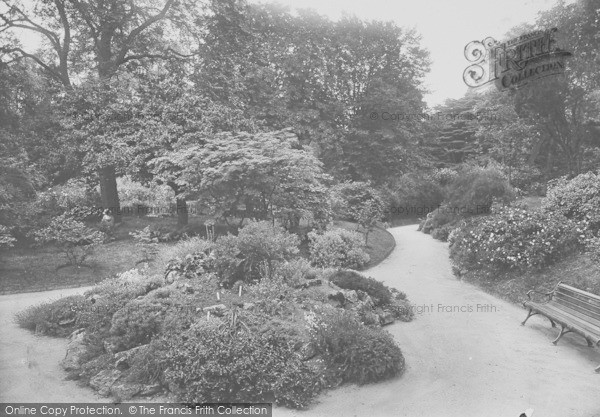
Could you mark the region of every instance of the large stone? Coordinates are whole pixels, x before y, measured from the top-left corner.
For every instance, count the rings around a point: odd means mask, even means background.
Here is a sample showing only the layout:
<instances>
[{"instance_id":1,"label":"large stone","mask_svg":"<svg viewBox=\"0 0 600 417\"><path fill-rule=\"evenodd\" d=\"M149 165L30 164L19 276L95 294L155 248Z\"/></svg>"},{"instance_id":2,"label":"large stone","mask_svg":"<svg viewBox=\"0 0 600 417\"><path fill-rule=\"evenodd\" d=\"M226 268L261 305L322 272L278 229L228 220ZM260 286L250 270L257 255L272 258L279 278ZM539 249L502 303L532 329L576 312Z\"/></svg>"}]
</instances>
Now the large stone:
<instances>
[{"instance_id":1,"label":"large stone","mask_svg":"<svg viewBox=\"0 0 600 417\"><path fill-rule=\"evenodd\" d=\"M358 296L356 291L354 290L341 290L345 300L351 303L357 303L358 301Z\"/></svg>"},{"instance_id":2,"label":"large stone","mask_svg":"<svg viewBox=\"0 0 600 417\"><path fill-rule=\"evenodd\" d=\"M130 383L114 383L110 388L110 394L114 396L117 401L129 400L136 395L141 392L142 388L142 384Z\"/></svg>"},{"instance_id":3,"label":"large stone","mask_svg":"<svg viewBox=\"0 0 600 417\"><path fill-rule=\"evenodd\" d=\"M309 360L315 357L318 353L316 346L313 342L310 342L303 344L300 350L301 359L304 361Z\"/></svg>"},{"instance_id":4,"label":"large stone","mask_svg":"<svg viewBox=\"0 0 600 417\"><path fill-rule=\"evenodd\" d=\"M85 331L84 329L78 329L71 334L69 338L69 342L67 346L67 351L65 357L61 362L61 366L67 371L78 371L81 367L82 361L82 357L86 351L86 347L84 343Z\"/></svg>"},{"instance_id":5,"label":"large stone","mask_svg":"<svg viewBox=\"0 0 600 417\"><path fill-rule=\"evenodd\" d=\"M114 369L107 369L101 371L96 375L90 379L89 385L96 390L97 390L100 395L107 396L111 395L111 388L116 381L121 377L121 371Z\"/></svg>"},{"instance_id":6,"label":"large stone","mask_svg":"<svg viewBox=\"0 0 600 417\"><path fill-rule=\"evenodd\" d=\"M124 351L116 353L115 358L115 368L122 371L131 368L133 358L138 354L148 348L148 345L142 345L137 347Z\"/></svg>"},{"instance_id":7,"label":"large stone","mask_svg":"<svg viewBox=\"0 0 600 417\"><path fill-rule=\"evenodd\" d=\"M143 385L138 395L141 396L151 396L159 393L162 389L160 383L155 383L153 384L149 384Z\"/></svg>"},{"instance_id":8,"label":"large stone","mask_svg":"<svg viewBox=\"0 0 600 417\"><path fill-rule=\"evenodd\" d=\"M379 314L379 319L381 326L383 326L394 323L395 319L394 314L388 311L384 311L380 313Z\"/></svg>"}]
</instances>

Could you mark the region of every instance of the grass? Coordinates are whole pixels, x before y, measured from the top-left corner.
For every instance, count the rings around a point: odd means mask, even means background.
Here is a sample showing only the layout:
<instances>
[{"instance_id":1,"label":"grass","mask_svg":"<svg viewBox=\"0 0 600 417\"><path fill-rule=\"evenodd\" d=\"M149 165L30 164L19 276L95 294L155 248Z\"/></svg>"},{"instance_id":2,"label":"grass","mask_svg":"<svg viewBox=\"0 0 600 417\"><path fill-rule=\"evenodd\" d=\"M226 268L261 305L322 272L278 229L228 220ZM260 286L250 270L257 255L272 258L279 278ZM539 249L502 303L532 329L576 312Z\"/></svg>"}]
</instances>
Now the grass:
<instances>
[{"instance_id":1,"label":"grass","mask_svg":"<svg viewBox=\"0 0 600 417\"><path fill-rule=\"evenodd\" d=\"M177 227L177 221L175 217L168 218L146 217L125 217L123 222L114 229L114 241L98 246L91 257L81 267L71 266L64 267L66 260L65 256L55 247L50 245L39 248L14 248L3 253L0 262L0 294L39 291L76 287L95 284L110 276L134 268L139 268L143 266L139 262L143 256L140 248L136 245L129 233L149 225L164 230L176 231ZM189 224L186 230L198 233L204 233L203 218L190 216ZM170 247L173 243L160 243L159 247Z\"/></svg>"},{"instance_id":2,"label":"grass","mask_svg":"<svg viewBox=\"0 0 600 417\"><path fill-rule=\"evenodd\" d=\"M124 217L123 222L114 229L114 241L98 246L91 257L86 261L86 265L80 267L72 266L64 267L66 259L55 246L46 246L39 248L14 248L3 253L0 263L0 294L27 292L77 287L96 284L106 278L130 269L144 267L139 261L143 258L141 250L135 243L129 233L150 226L165 231L175 231L177 226L175 217L160 218L156 217ZM375 266L388 256L395 247L395 240L389 232L379 227L370 233L367 248L371 260L365 268ZM202 217L190 216L186 231L202 235L206 233ZM356 231L356 223L337 221L336 226ZM160 243L159 248L164 253L169 253L169 249L175 243ZM217 235L226 233L226 225L215 226ZM160 262L164 261L164 256L159 256ZM153 269L157 265L150 265Z\"/></svg>"}]
</instances>

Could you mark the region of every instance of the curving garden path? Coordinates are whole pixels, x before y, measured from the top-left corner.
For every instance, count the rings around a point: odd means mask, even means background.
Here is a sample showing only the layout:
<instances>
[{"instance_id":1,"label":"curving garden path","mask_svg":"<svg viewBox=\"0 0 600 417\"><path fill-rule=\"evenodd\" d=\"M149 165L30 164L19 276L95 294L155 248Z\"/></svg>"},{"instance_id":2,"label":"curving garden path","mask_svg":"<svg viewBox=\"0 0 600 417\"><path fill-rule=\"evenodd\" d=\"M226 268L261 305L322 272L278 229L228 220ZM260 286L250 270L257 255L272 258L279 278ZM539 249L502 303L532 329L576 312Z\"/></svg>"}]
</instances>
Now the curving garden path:
<instances>
[{"instance_id":1,"label":"curving garden path","mask_svg":"<svg viewBox=\"0 0 600 417\"><path fill-rule=\"evenodd\" d=\"M533 316L524 328L519 325L524 318L524 310L485 293L473 286L456 280L451 273L447 245L419 232L412 225L390 229L397 242L396 248L385 261L368 271L369 275L406 292L415 307L416 319L410 323L398 323L387 327L403 350L408 366L403 376L387 382L364 386L346 386L322 395L317 404L304 412L278 408L274 410L274 416L316 417L321 416L360 417L415 416L450 417L455 416L516 417L527 408L534 408L534 417L600 417L600 376L592 371L600 360L600 353L589 348L583 339L571 334L566 335L556 347L550 343L555 332L542 317ZM0 296L0 402L95 402L108 400L96 396L90 389L78 387L75 381L66 381L58 363L65 354L66 340L35 336L12 323L12 314L29 305L51 298L83 292L85 288L47 292Z\"/></svg>"}]
</instances>

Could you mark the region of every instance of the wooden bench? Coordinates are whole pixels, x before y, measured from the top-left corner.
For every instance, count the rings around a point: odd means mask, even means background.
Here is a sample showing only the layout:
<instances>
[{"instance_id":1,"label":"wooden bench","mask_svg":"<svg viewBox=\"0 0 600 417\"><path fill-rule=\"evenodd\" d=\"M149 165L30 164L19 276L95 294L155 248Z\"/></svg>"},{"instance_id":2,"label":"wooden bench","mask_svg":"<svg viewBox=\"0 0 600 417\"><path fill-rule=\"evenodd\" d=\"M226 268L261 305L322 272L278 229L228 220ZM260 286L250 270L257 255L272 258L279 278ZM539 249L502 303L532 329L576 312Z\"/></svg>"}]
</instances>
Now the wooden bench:
<instances>
[{"instance_id":1,"label":"wooden bench","mask_svg":"<svg viewBox=\"0 0 600 417\"><path fill-rule=\"evenodd\" d=\"M573 332L582 335L590 347L600 346L600 296L587 292L559 282L552 291L545 293L532 290L527 293L528 299L523 304L529 311L526 319L520 324L524 326L526 322L532 315L541 314L550 320L552 327L556 327L556 323L561 324L561 330L558 336L552 343L556 345L565 333ZM534 301L531 296L534 292L548 297L546 301L539 303ZM600 365L594 370L600 373Z\"/></svg>"}]
</instances>

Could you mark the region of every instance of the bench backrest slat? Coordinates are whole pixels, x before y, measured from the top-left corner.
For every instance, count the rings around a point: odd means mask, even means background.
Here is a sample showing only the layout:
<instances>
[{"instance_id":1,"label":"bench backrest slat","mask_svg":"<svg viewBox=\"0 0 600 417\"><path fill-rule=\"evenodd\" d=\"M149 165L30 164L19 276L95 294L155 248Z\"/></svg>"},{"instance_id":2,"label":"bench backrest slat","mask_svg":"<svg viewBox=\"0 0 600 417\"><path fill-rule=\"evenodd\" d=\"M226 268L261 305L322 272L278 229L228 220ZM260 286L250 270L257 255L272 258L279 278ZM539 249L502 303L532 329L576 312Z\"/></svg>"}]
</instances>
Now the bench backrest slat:
<instances>
[{"instance_id":1,"label":"bench backrest slat","mask_svg":"<svg viewBox=\"0 0 600 417\"><path fill-rule=\"evenodd\" d=\"M582 319L588 319L597 326L600 325L600 296L574 288L564 284L559 284L555 289L553 298L554 304L563 305L571 311L571 313Z\"/></svg>"}]
</instances>

